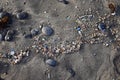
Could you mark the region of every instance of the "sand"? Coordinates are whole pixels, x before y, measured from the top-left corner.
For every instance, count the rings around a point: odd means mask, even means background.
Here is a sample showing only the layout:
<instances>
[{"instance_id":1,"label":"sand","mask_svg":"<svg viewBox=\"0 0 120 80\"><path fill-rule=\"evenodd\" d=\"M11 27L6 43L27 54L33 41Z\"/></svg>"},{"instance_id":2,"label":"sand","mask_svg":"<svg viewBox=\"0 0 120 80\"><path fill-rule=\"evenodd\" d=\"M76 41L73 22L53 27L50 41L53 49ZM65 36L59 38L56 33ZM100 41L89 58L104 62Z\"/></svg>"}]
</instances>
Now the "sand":
<instances>
[{"instance_id":1,"label":"sand","mask_svg":"<svg viewBox=\"0 0 120 80\"><path fill-rule=\"evenodd\" d=\"M3 53L8 53L12 47L16 52L20 52L20 50L24 50L29 47L30 49L30 55L27 57L23 58L21 62L17 64L13 65L6 59L0 58L1 63L0 68L0 76L6 80L120 80L120 76L119 78L120 72L120 66L119 62L120 60L119 53L120 39L119 41L120 31L120 27L119 29L120 21L119 11L120 1L118 0L111 0L113 1L107 0L69 0L69 4L65 4L57 1L58 0L0 0L1 1L0 6L2 8L13 15L13 22L10 26L9 30L17 30L17 34L14 40L15 41L10 42L6 41L2 41L0 44L0 52ZM52 57L45 54L41 51L36 52L36 48L33 48L30 46L37 45L41 39L43 39L43 38L47 39L44 42L53 48L62 44L67 44L67 40L69 42L82 42L80 49L71 52L65 53L56 54ZM96 23L100 22L100 17L104 18L105 17L111 15L110 10L108 7L108 3L111 3L109 2L114 2L116 6L117 4L116 12L117 16L111 16L106 18L104 22L107 24L107 27L112 26L111 30L119 31L115 33L115 35L112 35L112 31L107 30L107 37L100 31L95 31L96 27L97 29ZM23 36L24 33L29 33L31 28L40 28L41 25L49 25L53 28L54 32L55 33L51 36L44 36L44 35L40 29L40 35L34 36L40 38L40 40L36 41L35 42L34 38L30 39L25 39ZM21 10L25 12L28 12L29 16L29 18L25 20L18 20L15 16L18 10ZM57 66L53 67L50 66L45 63L45 60L49 58L54 58L57 62ZM78 22L75 21L80 17L85 15L93 15L92 19L87 21L81 20ZM94 39L90 37L94 33L98 34L100 39L98 39L97 43L92 43L91 41L95 42L94 41ZM78 34L78 33L76 29L77 26L81 26L82 30L82 36ZM71 73L66 69L68 68L72 68L75 73L75 76L71 76ZM111 42L109 42L115 38L116 34L118 36L116 41ZM10 65L6 67L2 66L1 65L7 64L8 62ZM106 43L110 44L108 45L110 46L105 46ZM7 71L7 74L3 74L6 73Z\"/></svg>"}]
</instances>

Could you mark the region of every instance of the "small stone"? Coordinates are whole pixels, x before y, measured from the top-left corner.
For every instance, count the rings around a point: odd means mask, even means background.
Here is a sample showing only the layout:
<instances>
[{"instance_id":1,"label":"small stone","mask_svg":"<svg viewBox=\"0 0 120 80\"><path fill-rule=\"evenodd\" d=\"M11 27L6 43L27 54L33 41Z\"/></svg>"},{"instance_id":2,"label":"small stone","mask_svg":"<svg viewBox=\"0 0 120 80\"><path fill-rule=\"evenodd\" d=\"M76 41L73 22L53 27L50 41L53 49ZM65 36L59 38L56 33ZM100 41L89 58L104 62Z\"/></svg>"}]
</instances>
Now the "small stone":
<instances>
[{"instance_id":1,"label":"small stone","mask_svg":"<svg viewBox=\"0 0 120 80\"><path fill-rule=\"evenodd\" d=\"M83 24L81 20L78 18L76 21L76 23L81 24L79 25Z\"/></svg>"},{"instance_id":2,"label":"small stone","mask_svg":"<svg viewBox=\"0 0 120 80\"><path fill-rule=\"evenodd\" d=\"M5 12L0 12L0 18L2 18L6 16L9 16L9 13Z\"/></svg>"},{"instance_id":3,"label":"small stone","mask_svg":"<svg viewBox=\"0 0 120 80\"><path fill-rule=\"evenodd\" d=\"M110 8L111 13L115 13L116 8L115 4L111 2L111 3L108 4L109 10Z\"/></svg>"},{"instance_id":4,"label":"small stone","mask_svg":"<svg viewBox=\"0 0 120 80\"><path fill-rule=\"evenodd\" d=\"M0 77L0 80L6 80L4 79Z\"/></svg>"},{"instance_id":5,"label":"small stone","mask_svg":"<svg viewBox=\"0 0 120 80\"><path fill-rule=\"evenodd\" d=\"M106 43L105 46L108 47L109 45L110 44Z\"/></svg>"},{"instance_id":6,"label":"small stone","mask_svg":"<svg viewBox=\"0 0 120 80\"><path fill-rule=\"evenodd\" d=\"M84 60L82 57L81 59L82 63Z\"/></svg>"},{"instance_id":7,"label":"small stone","mask_svg":"<svg viewBox=\"0 0 120 80\"><path fill-rule=\"evenodd\" d=\"M116 14L115 12L110 14L113 16L117 15Z\"/></svg>"},{"instance_id":8,"label":"small stone","mask_svg":"<svg viewBox=\"0 0 120 80\"><path fill-rule=\"evenodd\" d=\"M2 58L7 58L8 55L6 54L2 54Z\"/></svg>"},{"instance_id":9,"label":"small stone","mask_svg":"<svg viewBox=\"0 0 120 80\"><path fill-rule=\"evenodd\" d=\"M43 38L42 37L42 41L45 41L47 39Z\"/></svg>"},{"instance_id":10,"label":"small stone","mask_svg":"<svg viewBox=\"0 0 120 80\"><path fill-rule=\"evenodd\" d=\"M51 65L49 66L55 67L57 63L55 60L51 59L47 59L46 62L46 64Z\"/></svg>"},{"instance_id":11,"label":"small stone","mask_svg":"<svg viewBox=\"0 0 120 80\"><path fill-rule=\"evenodd\" d=\"M26 12L20 12L16 14L16 17L21 20L27 19L28 17L28 13Z\"/></svg>"},{"instance_id":12,"label":"small stone","mask_svg":"<svg viewBox=\"0 0 120 80\"><path fill-rule=\"evenodd\" d=\"M47 11L44 11L44 13L47 13Z\"/></svg>"},{"instance_id":13,"label":"small stone","mask_svg":"<svg viewBox=\"0 0 120 80\"><path fill-rule=\"evenodd\" d=\"M95 16L91 15L88 15L88 19L92 20L91 19Z\"/></svg>"},{"instance_id":14,"label":"small stone","mask_svg":"<svg viewBox=\"0 0 120 80\"><path fill-rule=\"evenodd\" d=\"M49 80L51 77L49 72L47 76Z\"/></svg>"},{"instance_id":15,"label":"small stone","mask_svg":"<svg viewBox=\"0 0 120 80\"><path fill-rule=\"evenodd\" d=\"M70 3L66 0L59 0L57 1L61 2L65 4L67 4Z\"/></svg>"},{"instance_id":16,"label":"small stone","mask_svg":"<svg viewBox=\"0 0 120 80\"><path fill-rule=\"evenodd\" d=\"M95 56L98 54L94 53L92 54Z\"/></svg>"},{"instance_id":17,"label":"small stone","mask_svg":"<svg viewBox=\"0 0 120 80\"><path fill-rule=\"evenodd\" d=\"M75 8L78 8L78 6L75 6Z\"/></svg>"},{"instance_id":18,"label":"small stone","mask_svg":"<svg viewBox=\"0 0 120 80\"><path fill-rule=\"evenodd\" d=\"M0 41L4 40L3 39L3 37L1 33L0 35Z\"/></svg>"},{"instance_id":19,"label":"small stone","mask_svg":"<svg viewBox=\"0 0 120 80\"><path fill-rule=\"evenodd\" d=\"M71 68L66 69L68 70L68 71L71 75L73 78L75 75L75 71Z\"/></svg>"},{"instance_id":20,"label":"small stone","mask_svg":"<svg viewBox=\"0 0 120 80\"><path fill-rule=\"evenodd\" d=\"M43 26L41 25L39 27L41 30Z\"/></svg>"},{"instance_id":21,"label":"small stone","mask_svg":"<svg viewBox=\"0 0 120 80\"><path fill-rule=\"evenodd\" d=\"M27 58L29 55L28 51L26 54Z\"/></svg>"},{"instance_id":22,"label":"small stone","mask_svg":"<svg viewBox=\"0 0 120 80\"><path fill-rule=\"evenodd\" d=\"M32 34L26 34L25 33L24 38L31 39L33 37Z\"/></svg>"},{"instance_id":23,"label":"small stone","mask_svg":"<svg viewBox=\"0 0 120 80\"><path fill-rule=\"evenodd\" d=\"M12 35L6 35L5 37L5 41L12 41L13 37Z\"/></svg>"},{"instance_id":24,"label":"small stone","mask_svg":"<svg viewBox=\"0 0 120 80\"><path fill-rule=\"evenodd\" d=\"M39 50L37 48L36 53L39 53Z\"/></svg>"},{"instance_id":25,"label":"small stone","mask_svg":"<svg viewBox=\"0 0 120 80\"><path fill-rule=\"evenodd\" d=\"M47 26L46 26L42 28L42 33L48 36L51 36L53 33L53 29L51 27Z\"/></svg>"},{"instance_id":26,"label":"small stone","mask_svg":"<svg viewBox=\"0 0 120 80\"><path fill-rule=\"evenodd\" d=\"M15 53L15 51L11 51L10 54L10 55L14 55Z\"/></svg>"},{"instance_id":27,"label":"small stone","mask_svg":"<svg viewBox=\"0 0 120 80\"><path fill-rule=\"evenodd\" d=\"M11 24L12 22L11 15L7 12L3 11L1 12L0 13L0 23L2 24L1 27L2 28L6 27L8 25L6 24Z\"/></svg>"},{"instance_id":28,"label":"small stone","mask_svg":"<svg viewBox=\"0 0 120 80\"><path fill-rule=\"evenodd\" d=\"M3 12L3 8L0 8L0 12Z\"/></svg>"},{"instance_id":29,"label":"small stone","mask_svg":"<svg viewBox=\"0 0 120 80\"><path fill-rule=\"evenodd\" d=\"M39 30L36 28L34 29L32 29L31 32L32 35L35 36L39 34Z\"/></svg>"},{"instance_id":30,"label":"small stone","mask_svg":"<svg viewBox=\"0 0 120 80\"><path fill-rule=\"evenodd\" d=\"M8 30L7 34L10 35L14 35L15 34L15 30Z\"/></svg>"},{"instance_id":31,"label":"small stone","mask_svg":"<svg viewBox=\"0 0 120 80\"><path fill-rule=\"evenodd\" d=\"M60 49L58 49L54 52L59 53L60 53Z\"/></svg>"},{"instance_id":32,"label":"small stone","mask_svg":"<svg viewBox=\"0 0 120 80\"><path fill-rule=\"evenodd\" d=\"M71 16L67 16L66 19L66 20L70 20Z\"/></svg>"},{"instance_id":33,"label":"small stone","mask_svg":"<svg viewBox=\"0 0 120 80\"><path fill-rule=\"evenodd\" d=\"M9 30L6 35L5 37L5 41L12 41L15 34L15 31L13 30Z\"/></svg>"},{"instance_id":34,"label":"small stone","mask_svg":"<svg viewBox=\"0 0 120 80\"><path fill-rule=\"evenodd\" d=\"M98 29L102 30L100 31L105 31L106 29L106 25L104 23L100 23L98 26Z\"/></svg>"}]
</instances>

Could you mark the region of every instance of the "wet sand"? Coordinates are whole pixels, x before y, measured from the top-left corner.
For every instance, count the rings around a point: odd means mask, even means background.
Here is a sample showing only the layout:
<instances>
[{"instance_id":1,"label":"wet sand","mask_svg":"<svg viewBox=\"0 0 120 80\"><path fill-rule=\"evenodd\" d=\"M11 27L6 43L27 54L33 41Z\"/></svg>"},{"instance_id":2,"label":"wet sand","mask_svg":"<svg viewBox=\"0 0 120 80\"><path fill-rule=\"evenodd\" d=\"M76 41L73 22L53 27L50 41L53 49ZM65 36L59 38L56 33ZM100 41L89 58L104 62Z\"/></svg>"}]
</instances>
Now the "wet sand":
<instances>
[{"instance_id":1,"label":"wet sand","mask_svg":"<svg viewBox=\"0 0 120 80\"><path fill-rule=\"evenodd\" d=\"M12 16L13 22L8 29L9 30L15 30L17 31L17 35L15 36L14 40L10 42L8 41L1 41L0 44L0 52L3 54L9 53L11 49L14 49L16 53L20 53L21 50L25 51L23 50L29 49L30 51L29 56L24 56L20 62L16 64L12 64L9 60L5 58L1 58L0 61L0 74L3 79L8 80L118 80L120 79L119 74L120 76L120 65L119 63L120 59L119 55L120 43L120 27L119 29L120 23L120 16L119 11L120 7L120 1L118 0L108 1L110 0L68 0L69 4L65 4L61 2L58 2L58 0L22 0L24 1L18 0L0 0L1 1L0 6L5 11L9 12ZM25 33L30 33L30 29L38 28L39 30L39 34L30 39L23 38ZM50 35L52 36L47 36L42 33L41 26L45 26L48 25L54 30L54 34ZM18 10L21 10L28 13L29 15L28 19L22 20L17 19L16 16ZM109 8L108 7L108 3L111 3L109 2L114 2L116 6L116 15L114 16L110 16L111 13ZM99 30L97 28L97 23L99 23L102 22L106 24L107 25L107 29L105 33L103 33ZM53 59L57 61L57 65L54 67L50 66L44 62L49 58ZM80 33L75 29L80 25L82 34L78 34ZM49 48L48 53L44 48L43 44L47 44L48 48ZM67 69L72 69L73 71L71 72ZM52 51L55 47L56 52ZM75 73L74 77L71 73ZM87 14L87 18L85 17ZM8 65L5 64L10 64Z\"/></svg>"}]
</instances>

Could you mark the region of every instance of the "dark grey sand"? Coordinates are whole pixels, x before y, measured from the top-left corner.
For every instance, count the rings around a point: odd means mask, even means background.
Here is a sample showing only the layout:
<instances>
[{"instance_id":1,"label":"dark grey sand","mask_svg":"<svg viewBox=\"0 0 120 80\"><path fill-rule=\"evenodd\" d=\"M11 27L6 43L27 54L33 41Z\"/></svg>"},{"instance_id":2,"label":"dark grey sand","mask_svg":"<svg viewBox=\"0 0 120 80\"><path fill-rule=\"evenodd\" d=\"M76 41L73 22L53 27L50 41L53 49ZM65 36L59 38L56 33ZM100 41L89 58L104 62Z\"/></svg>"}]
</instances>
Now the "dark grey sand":
<instances>
[{"instance_id":1,"label":"dark grey sand","mask_svg":"<svg viewBox=\"0 0 120 80\"><path fill-rule=\"evenodd\" d=\"M16 52L20 52L18 51L23 50L27 47L30 47L34 45L34 41L36 44L44 37L46 38L45 43L54 47L58 45L59 47L60 43L64 43L67 41L76 41L80 42L83 41L83 43L79 50L68 53L65 53L57 55L49 58L53 58L58 62L57 66L53 67L49 66L50 65L45 64L45 60L50 57L44 55L42 51L38 52L37 53L35 48L30 48L31 51L29 56L24 58L20 63L14 65L10 64L8 67L3 66L1 66L10 62L6 59L1 58L0 73L1 77L5 79L6 80L120 80L120 52L119 48L120 40L120 7L119 9L120 4L120 0L69 0L69 4L64 4L55 0L0 0L0 7L2 8L13 15L13 24L11 24L9 29L12 30L16 29L18 33L14 40L15 41L10 42L6 41L2 41L0 44L0 52L4 54L9 52L11 48L15 49ZM95 32L96 27L96 23L99 22L100 17L104 18L107 15L111 14L108 5L109 2L113 2L117 5L116 16L109 17L104 21L107 25L107 27L112 26L111 30L115 30L114 29L118 31L115 35L117 35L117 40L114 41L110 43L109 41L115 38L113 35L103 36L99 36L98 43L90 43L92 40L91 36L94 32L97 34L102 34L102 32L100 31ZM40 40L36 41L32 38L33 39L25 39L23 36L24 33L29 33L31 29L35 28L39 28L42 24L46 25L50 25L53 29L55 33L51 36L44 36L40 29L40 34L36 37L40 36ZM26 20L19 20L15 18L16 13L19 9L23 11L28 12L29 16L30 17ZM81 20L81 23L76 23L76 18L80 17L85 15L94 15L94 17L90 20L83 22ZM84 29L82 26L82 32L83 36L81 40L80 37L81 37L78 33L74 27L81 26L84 24L86 28ZM73 78L67 68L71 68L75 71L75 75ZM110 45L106 47L104 44L106 43ZM87 42L86 44L84 41L85 39ZM99 42L101 40L103 42ZM7 72L7 74L3 73ZM117 47L118 44L118 49Z\"/></svg>"}]
</instances>

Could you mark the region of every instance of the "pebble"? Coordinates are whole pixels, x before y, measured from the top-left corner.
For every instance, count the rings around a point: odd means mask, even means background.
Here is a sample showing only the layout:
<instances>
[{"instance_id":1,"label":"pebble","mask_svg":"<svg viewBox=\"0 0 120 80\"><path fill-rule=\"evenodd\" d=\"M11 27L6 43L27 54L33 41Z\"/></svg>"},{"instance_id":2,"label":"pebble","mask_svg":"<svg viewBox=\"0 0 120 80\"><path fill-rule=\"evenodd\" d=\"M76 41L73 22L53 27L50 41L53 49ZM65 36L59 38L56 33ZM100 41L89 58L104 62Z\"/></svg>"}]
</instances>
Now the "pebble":
<instances>
[{"instance_id":1,"label":"pebble","mask_svg":"<svg viewBox=\"0 0 120 80\"><path fill-rule=\"evenodd\" d=\"M78 18L76 21L76 23L81 24L79 25L83 24L81 20Z\"/></svg>"},{"instance_id":2,"label":"pebble","mask_svg":"<svg viewBox=\"0 0 120 80\"><path fill-rule=\"evenodd\" d=\"M3 8L0 8L0 12L3 12Z\"/></svg>"},{"instance_id":3,"label":"pebble","mask_svg":"<svg viewBox=\"0 0 120 80\"><path fill-rule=\"evenodd\" d=\"M28 13L26 12L20 12L16 14L16 17L21 20L29 18L28 17Z\"/></svg>"},{"instance_id":4,"label":"pebble","mask_svg":"<svg viewBox=\"0 0 120 80\"><path fill-rule=\"evenodd\" d=\"M92 54L95 56L98 54L94 53Z\"/></svg>"},{"instance_id":5,"label":"pebble","mask_svg":"<svg viewBox=\"0 0 120 80\"><path fill-rule=\"evenodd\" d=\"M5 37L5 41L12 41L13 37L12 35L8 35L8 33Z\"/></svg>"},{"instance_id":6,"label":"pebble","mask_svg":"<svg viewBox=\"0 0 120 80\"><path fill-rule=\"evenodd\" d=\"M0 35L0 41L4 40L3 39L3 37L1 33Z\"/></svg>"},{"instance_id":7,"label":"pebble","mask_svg":"<svg viewBox=\"0 0 120 80\"><path fill-rule=\"evenodd\" d=\"M39 30L36 28L35 28L31 30L31 34L34 36L38 35L39 34Z\"/></svg>"},{"instance_id":8,"label":"pebble","mask_svg":"<svg viewBox=\"0 0 120 80\"><path fill-rule=\"evenodd\" d=\"M116 7L114 3L109 3L108 6L112 14L113 13L114 13L116 9Z\"/></svg>"},{"instance_id":9,"label":"pebble","mask_svg":"<svg viewBox=\"0 0 120 80\"><path fill-rule=\"evenodd\" d=\"M54 32L52 28L48 26L46 26L42 28L42 33L48 36L51 36L53 33Z\"/></svg>"},{"instance_id":10,"label":"pebble","mask_svg":"<svg viewBox=\"0 0 120 80\"><path fill-rule=\"evenodd\" d=\"M109 45L108 43L103 43L103 46L104 44L107 48Z\"/></svg>"},{"instance_id":11,"label":"pebble","mask_svg":"<svg viewBox=\"0 0 120 80\"><path fill-rule=\"evenodd\" d=\"M12 41L13 39L14 34L15 36L15 31L13 30L9 30L6 35L5 37L5 41Z\"/></svg>"},{"instance_id":12,"label":"pebble","mask_svg":"<svg viewBox=\"0 0 120 80\"><path fill-rule=\"evenodd\" d=\"M47 76L49 80L51 77L49 72Z\"/></svg>"},{"instance_id":13,"label":"pebble","mask_svg":"<svg viewBox=\"0 0 120 80\"><path fill-rule=\"evenodd\" d=\"M91 20L94 16L92 14L88 15L80 16L79 18L83 21Z\"/></svg>"},{"instance_id":14,"label":"pebble","mask_svg":"<svg viewBox=\"0 0 120 80\"><path fill-rule=\"evenodd\" d=\"M0 13L0 17L1 21L0 22L1 22L5 25L10 24L12 23L11 15L7 12L3 11L1 12ZM7 26L5 26L5 27L6 27Z\"/></svg>"},{"instance_id":15,"label":"pebble","mask_svg":"<svg viewBox=\"0 0 120 80\"><path fill-rule=\"evenodd\" d=\"M10 55L14 55L15 53L16 52L12 50L10 53Z\"/></svg>"},{"instance_id":16,"label":"pebble","mask_svg":"<svg viewBox=\"0 0 120 80\"><path fill-rule=\"evenodd\" d=\"M106 25L104 23L100 23L99 25L98 23L98 29L99 29L104 32L106 29Z\"/></svg>"},{"instance_id":17,"label":"pebble","mask_svg":"<svg viewBox=\"0 0 120 80\"><path fill-rule=\"evenodd\" d=\"M2 18L6 16L8 16L10 15L6 12L0 12L0 18Z\"/></svg>"},{"instance_id":18,"label":"pebble","mask_svg":"<svg viewBox=\"0 0 120 80\"><path fill-rule=\"evenodd\" d=\"M7 34L10 35L15 35L15 30L8 30Z\"/></svg>"},{"instance_id":19,"label":"pebble","mask_svg":"<svg viewBox=\"0 0 120 80\"><path fill-rule=\"evenodd\" d=\"M2 54L2 58L7 58L7 54Z\"/></svg>"},{"instance_id":20,"label":"pebble","mask_svg":"<svg viewBox=\"0 0 120 80\"><path fill-rule=\"evenodd\" d=\"M66 20L70 20L71 16L67 16L66 19Z\"/></svg>"},{"instance_id":21,"label":"pebble","mask_svg":"<svg viewBox=\"0 0 120 80\"><path fill-rule=\"evenodd\" d=\"M33 37L32 34L26 34L25 33L24 38L31 39Z\"/></svg>"},{"instance_id":22,"label":"pebble","mask_svg":"<svg viewBox=\"0 0 120 80\"><path fill-rule=\"evenodd\" d=\"M0 77L0 80L6 80L4 79Z\"/></svg>"},{"instance_id":23,"label":"pebble","mask_svg":"<svg viewBox=\"0 0 120 80\"><path fill-rule=\"evenodd\" d=\"M67 4L70 3L66 0L59 0L57 1L61 2L65 4Z\"/></svg>"},{"instance_id":24,"label":"pebble","mask_svg":"<svg viewBox=\"0 0 120 80\"><path fill-rule=\"evenodd\" d=\"M75 75L75 71L71 68L66 69L68 70L68 71L71 75L73 78Z\"/></svg>"},{"instance_id":25,"label":"pebble","mask_svg":"<svg viewBox=\"0 0 120 80\"><path fill-rule=\"evenodd\" d=\"M49 66L55 67L57 63L55 60L51 59L47 59L46 62L46 64L51 65Z\"/></svg>"}]
</instances>

